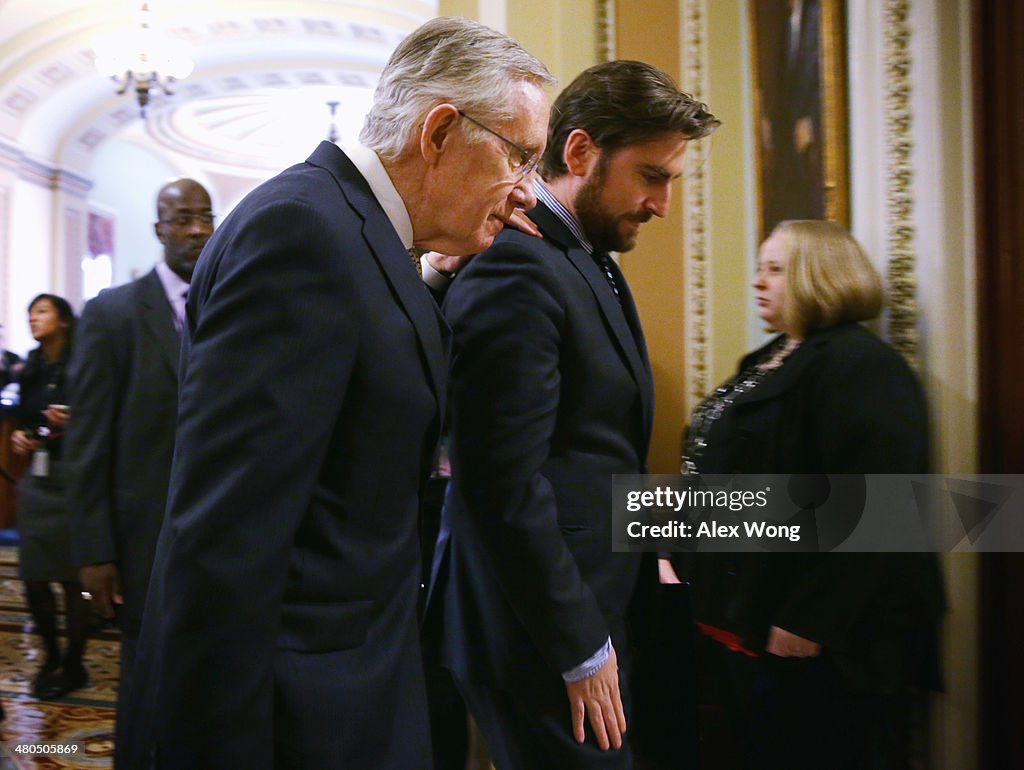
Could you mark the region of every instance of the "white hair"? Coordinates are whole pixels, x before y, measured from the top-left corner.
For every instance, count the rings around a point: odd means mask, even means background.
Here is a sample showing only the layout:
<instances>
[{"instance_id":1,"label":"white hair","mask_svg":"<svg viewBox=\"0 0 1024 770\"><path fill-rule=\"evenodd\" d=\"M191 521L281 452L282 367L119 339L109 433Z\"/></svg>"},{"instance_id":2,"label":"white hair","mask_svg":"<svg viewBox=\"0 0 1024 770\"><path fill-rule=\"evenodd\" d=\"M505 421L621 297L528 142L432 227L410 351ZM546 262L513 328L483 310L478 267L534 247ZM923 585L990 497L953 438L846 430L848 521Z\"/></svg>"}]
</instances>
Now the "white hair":
<instances>
[{"instance_id":1,"label":"white hair","mask_svg":"<svg viewBox=\"0 0 1024 770\"><path fill-rule=\"evenodd\" d=\"M431 109L439 104L450 103L483 123L507 121L514 117L511 96L514 81L527 81L542 86L554 83L554 79L543 64L507 35L470 20L454 17L440 17L425 23L400 43L382 72L369 113L360 134L360 141L383 158L393 160L401 153L416 126ZM467 138L483 138L484 132L471 124L465 127Z\"/></svg>"}]
</instances>

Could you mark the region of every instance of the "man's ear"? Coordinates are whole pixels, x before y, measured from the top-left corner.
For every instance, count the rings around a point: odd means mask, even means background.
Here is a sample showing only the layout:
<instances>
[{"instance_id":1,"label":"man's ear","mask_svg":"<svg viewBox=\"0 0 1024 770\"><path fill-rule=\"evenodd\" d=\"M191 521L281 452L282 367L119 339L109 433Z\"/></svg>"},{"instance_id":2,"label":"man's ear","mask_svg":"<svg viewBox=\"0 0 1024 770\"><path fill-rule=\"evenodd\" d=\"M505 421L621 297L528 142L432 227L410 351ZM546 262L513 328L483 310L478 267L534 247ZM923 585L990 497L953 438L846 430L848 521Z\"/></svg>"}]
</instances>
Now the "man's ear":
<instances>
[{"instance_id":1,"label":"man's ear","mask_svg":"<svg viewBox=\"0 0 1024 770\"><path fill-rule=\"evenodd\" d=\"M570 174L580 177L584 177L588 175L599 159L601 150L593 141L585 130L577 128L572 131L567 138L563 150L563 160Z\"/></svg>"},{"instance_id":2,"label":"man's ear","mask_svg":"<svg viewBox=\"0 0 1024 770\"><path fill-rule=\"evenodd\" d=\"M161 229L161 224L158 222L154 224L154 231L157 238L160 243L165 243L164 238Z\"/></svg>"},{"instance_id":3,"label":"man's ear","mask_svg":"<svg viewBox=\"0 0 1024 770\"><path fill-rule=\"evenodd\" d=\"M457 108L450 104L440 104L431 109L424 118L420 134L420 152L430 165L434 164L439 156L446 150L453 138L453 132L461 117Z\"/></svg>"}]
</instances>

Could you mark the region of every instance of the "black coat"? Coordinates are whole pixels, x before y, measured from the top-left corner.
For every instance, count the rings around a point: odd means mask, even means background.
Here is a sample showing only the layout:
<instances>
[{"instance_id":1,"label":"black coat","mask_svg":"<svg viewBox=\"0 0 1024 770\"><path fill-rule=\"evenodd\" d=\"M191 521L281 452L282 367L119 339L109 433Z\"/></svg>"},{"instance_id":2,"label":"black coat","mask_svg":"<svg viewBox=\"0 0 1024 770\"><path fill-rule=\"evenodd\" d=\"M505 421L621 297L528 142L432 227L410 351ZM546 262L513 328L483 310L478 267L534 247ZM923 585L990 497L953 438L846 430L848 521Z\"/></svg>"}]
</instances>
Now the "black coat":
<instances>
[{"instance_id":1,"label":"black coat","mask_svg":"<svg viewBox=\"0 0 1024 770\"><path fill-rule=\"evenodd\" d=\"M941 579L935 554L803 553L676 556L677 571L691 581L697 620L740 634L747 649L762 651L772 624L821 644L850 683L887 690L910 681L935 685L935 625L944 605ZM702 473L780 473L813 474L926 473L928 469L927 411L923 393L912 371L895 351L858 324L842 324L810 335L775 374L736 402L713 427L699 465ZM765 354L767 346L744 357L739 369L744 370Z\"/></svg>"},{"instance_id":2,"label":"black coat","mask_svg":"<svg viewBox=\"0 0 1024 770\"><path fill-rule=\"evenodd\" d=\"M653 380L635 307L621 273L617 273L622 303L618 301L600 268L550 210L540 204L530 214L545 236L541 240L507 229L457 277L443 306L455 337L451 390L451 449L453 480L443 514L443 533L450 533L448 563L442 565L443 619L444 661L461 679L502 687L529 687L541 677L552 683L594 654L610 635L621 657L625 652L625 615L641 569L641 555L611 552L611 475L644 472L653 414Z\"/></svg>"},{"instance_id":3,"label":"black coat","mask_svg":"<svg viewBox=\"0 0 1024 770\"><path fill-rule=\"evenodd\" d=\"M180 339L174 324L174 314L157 273L154 269L134 282L104 291L86 305L77 328L71 367L71 414L67 434L67 458L70 463L69 506L72 515L73 557L78 566L115 561L119 569L125 601L120 619L124 633L138 635L157 539L163 518L174 442L177 407L177 380Z\"/></svg>"},{"instance_id":4,"label":"black coat","mask_svg":"<svg viewBox=\"0 0 1024 770\"><path fill-rule=\"evenodd\" d=\"M420 574L417 524L419 493L429 474L444 407L447 375L447 327L408 259L400 239L362 176L339 148L323 142L306 162L288 169L250 193L213 234L197 265L187 306L188 330L182 354L178 427L165 522L160 536L140 642L136 690L142 739L156 732L160 767L168 769L311 767L419 768L431 766L426 703L416 618Z\"/></svg>"}]
</instances>

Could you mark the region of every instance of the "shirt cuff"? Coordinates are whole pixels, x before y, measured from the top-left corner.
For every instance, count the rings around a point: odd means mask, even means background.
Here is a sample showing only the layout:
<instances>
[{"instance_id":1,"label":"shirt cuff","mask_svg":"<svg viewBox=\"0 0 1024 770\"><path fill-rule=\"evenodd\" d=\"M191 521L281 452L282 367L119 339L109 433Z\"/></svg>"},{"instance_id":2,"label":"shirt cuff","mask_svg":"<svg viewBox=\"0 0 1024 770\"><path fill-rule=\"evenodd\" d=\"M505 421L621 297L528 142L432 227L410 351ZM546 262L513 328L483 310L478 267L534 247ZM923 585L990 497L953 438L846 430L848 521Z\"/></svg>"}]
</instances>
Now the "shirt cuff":
<instances>
[{"instance_id":1,"label":"shirt cuff","mask_svg":"<svg viewBox=\"0 0 1024 770\"><path fill-rule=\"evenodd\" d=\"M420 258L420 262L423 282L430 288L436 291L445 291L448 287L454 275L450 276L440 272L431 266L424 253Z\"/></svg>"},{"instance_id":2,"label":"shirt cuff","mask_svg":"<svg viewBox=\"0 0 1024 770\"><path fill-rule=\"evenodd\" d=\"M593 675L607 662L611 652L611 641L609 637L601 648L592 656L578 666L562 674L563 681L571 683L577 682Z\"/></svg>"}]
</instances>

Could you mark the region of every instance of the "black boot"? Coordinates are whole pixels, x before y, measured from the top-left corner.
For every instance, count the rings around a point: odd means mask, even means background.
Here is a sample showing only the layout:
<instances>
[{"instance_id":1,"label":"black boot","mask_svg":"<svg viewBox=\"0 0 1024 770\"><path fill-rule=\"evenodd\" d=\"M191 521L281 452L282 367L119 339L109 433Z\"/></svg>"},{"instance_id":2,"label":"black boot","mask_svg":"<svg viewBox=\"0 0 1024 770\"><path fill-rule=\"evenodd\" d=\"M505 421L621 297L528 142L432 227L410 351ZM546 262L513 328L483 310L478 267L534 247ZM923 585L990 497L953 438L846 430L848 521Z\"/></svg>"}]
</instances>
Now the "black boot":
<instances>
[{"instance_id":1,"label":"black boot","mask_svg":"<svg viewBox=\"0 0 1024 770\"><path fill-rule=\"evenodd\" d=\"M46 698L45 693L51 689L55 678L61 666L62 661L59 652L51 652L47 654L43 664L38 670L33 680L32 687L32 693L34 697L42 699Z\"/></svg>"},{"instance_id":2,"label":"black boot","mask_svg":"<svg viewBox=\"0 0 1024 770\"><path fill-rule=\"evenodd\" d=\"M37 696L44 700L53 700L61 697L73 691L86 686L89 680L87 671L79 660L78 662L68 662L51 680L48 687Z\"/></svg>"},{"instance_id":3,"label":"black boot","mask_svg":"<svg viewBox=\"0 0 1024 770\"><path fill-rule=\"evenodd\" d=\"M38 698L42 697L42 693L51 687L53 678L63 662L57 640L57 614L56 599L48 583L44 581L27 581L24 583L27 602L32 616L35 629L42 642L45 656L44 661L33 679L32 688L33 695Z\"/></svg>"},{"instance_id":4,"label":"black boot","mask_svg":"<svg viewBox=\"0 0 1024 770\"><path fill-rule=\"evenodd\" d=\"M42 693L44 699L51 700L83 687L88 683L88 675L83 663L90 616L92 612L91 605L81 597L82 586L74 582L64 582L63 586L65 595L67 644L61 669L56 674Z\"/></svg>"}]
</instances>

